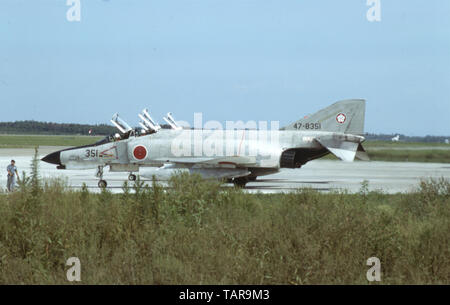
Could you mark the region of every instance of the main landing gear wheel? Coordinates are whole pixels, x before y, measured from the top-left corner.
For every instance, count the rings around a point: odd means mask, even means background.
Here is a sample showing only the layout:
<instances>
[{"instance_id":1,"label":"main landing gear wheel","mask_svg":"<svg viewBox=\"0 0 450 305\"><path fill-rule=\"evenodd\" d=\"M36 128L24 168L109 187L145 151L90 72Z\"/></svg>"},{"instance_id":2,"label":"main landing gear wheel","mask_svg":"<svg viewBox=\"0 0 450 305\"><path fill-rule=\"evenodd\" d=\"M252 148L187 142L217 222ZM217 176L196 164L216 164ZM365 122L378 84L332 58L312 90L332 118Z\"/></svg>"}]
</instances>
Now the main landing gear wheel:
<instances>
[{"instance_id":1,"label":"main landing gear wheel","mask_svg":"<svg viewBox=\"0 0 450 305\"><path fill-rule=\"evenodd\" d=\"M248 178L246 177L238 177L240 178L235 178L234 177L233 182L235 186L240 188L244 188L247 182L248 182Z\"/></svg>"},{"instance_id":2,"label":"main landing gear wheel","mask_svg":"<svg viewBox=\"0 0 450 305\"><path fill-rule=\"evenodd\" d=\"M128 180L131 181L135 181L136 179L136 175L132 174L131 174L128 176Z\"/></svg>"},{"instance_id":3,"label":"main landing gear wheel","mask_svg":"<svg viewBox=\"0 0 450 305\"><path fill-rule=\"evenodd\" d=\"M107 187L107 182L104 180L100 180L98 183L98 187L100 188L104 188L103 189Z\"/></svg>"}]
</instances>

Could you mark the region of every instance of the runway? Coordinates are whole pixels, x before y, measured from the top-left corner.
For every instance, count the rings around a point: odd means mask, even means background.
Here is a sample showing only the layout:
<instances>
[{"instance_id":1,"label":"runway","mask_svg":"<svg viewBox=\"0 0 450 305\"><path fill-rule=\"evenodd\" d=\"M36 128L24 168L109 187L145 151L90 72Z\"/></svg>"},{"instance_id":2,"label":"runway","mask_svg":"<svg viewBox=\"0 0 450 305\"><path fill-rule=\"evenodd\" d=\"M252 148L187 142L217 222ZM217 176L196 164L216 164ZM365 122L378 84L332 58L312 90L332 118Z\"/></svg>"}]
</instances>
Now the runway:
<instances>
[{"instance_id":1,"label":"runway","mask_svg":"<svg viewBox=\"0 0 450 305\"><path fill-rule=\"evenodd\" d=\"M308 163L300 169L282 169L279 173L271 175L258 177L258 181L247 183L246 191L254 193L258 192L267 193L287 192L306 187L322 191L343 190L350 192L358 192L361 188L361 184L364 180L368 181L369 190L380 190L386 193L408 192L417 187L420 179L443 177L450 180L450 164L432 163L394 162L371 161L367 162L358 161L349 163L340 161L328 160L316 160ZM79 189L85 182L91 192L99 192L97 185L98 180L95 176L95 170L57 170L55 166L44 162L39 162L40 175L44 179L53 179L57 177L65 179L71 188ZM28 175L31 170L31 161L34 153L34 149L0 149L0 168L5 172L0 177L0 186L1 190L6 190L6 168L11 159L15 159L20 175L24 170ZM108 181L108 189L115 193L120 193L124 181L127 181L128 173L110 173L105 169L104 179ZM64 148L62 147L40 147L39 152L39 158L49 153ZM231 183L224 186L232 186ZM164 186L166 182L161 182Z\"/></svg>"}]
</instances>

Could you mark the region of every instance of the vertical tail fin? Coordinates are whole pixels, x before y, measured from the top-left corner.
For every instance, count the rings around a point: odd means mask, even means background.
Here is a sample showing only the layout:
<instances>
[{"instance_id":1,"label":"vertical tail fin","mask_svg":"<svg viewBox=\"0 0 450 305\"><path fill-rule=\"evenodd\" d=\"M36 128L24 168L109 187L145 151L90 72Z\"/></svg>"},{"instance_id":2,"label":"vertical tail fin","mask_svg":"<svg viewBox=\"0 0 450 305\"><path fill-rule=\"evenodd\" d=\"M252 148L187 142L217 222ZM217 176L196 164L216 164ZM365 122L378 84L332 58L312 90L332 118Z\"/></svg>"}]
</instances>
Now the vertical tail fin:
<instances>
[{"instance_id":1,"label":"vertical tail fin","mask_svg":"<svg viewBox=\"0 0 450 305\"><path fill-rule=\"evenodd\" d=\"M360 135L364 135L365 104L365 99L351 99L337 102L317 112L310 116L292 123L284 128L286 130L303 130L301 131L309 130L326 131L339 132Z\"/></svg>"}]
</instances>

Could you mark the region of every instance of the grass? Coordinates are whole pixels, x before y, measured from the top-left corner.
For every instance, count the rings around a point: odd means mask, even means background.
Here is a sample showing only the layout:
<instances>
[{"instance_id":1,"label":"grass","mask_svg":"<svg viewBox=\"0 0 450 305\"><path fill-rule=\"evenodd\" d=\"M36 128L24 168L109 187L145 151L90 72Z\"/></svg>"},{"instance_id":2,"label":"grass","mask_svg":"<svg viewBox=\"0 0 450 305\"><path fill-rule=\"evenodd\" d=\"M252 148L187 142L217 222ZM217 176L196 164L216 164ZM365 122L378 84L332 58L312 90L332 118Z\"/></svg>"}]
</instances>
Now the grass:
<instances>
[{"instance_id":1,"label":"grass","mask_svg":"<svg viewBox=\"0 0 450 305\"><path fill-rule=\"evenodd\" d=\"M366 141L364 146L371 159L375 161L388 161L423 162L450 163L450 145L441 143L423 143L401 142L373 141Z\"/></svg>"},{"instance_id":2,"label":"grass","mask_svg":"<svg viewBox=\"0 0 450 305\"><path fill-rule=\"evenodd\" d=\"M376 255L381 261L381 284L450 284L450 182L445 180L423 181L413 193L391 195L368 191L364 183L359 194L340 192L324 194L304 188L290 194L248 194L233 188L221 188L219 183L184 174L174 176L169 183L170 188L164 189L155 182L148 186L139 181L131 187L124 183L124 194L112 194L106 190L99 194L89 193L86 187L79 191L69 190L61 180L41 181L35 169L30 178L24 178L20 190L12 194L0 194L0 284L67 284L65 261L74 256L81 260L81 284L368 284L366 259Z\"/></svg>"},{"instance_id":3,"label":"grass","mask_svg":"<svg viewBox=\"0 0 450 305\"><path fill-rule=\"evenodd\" d=\"M373 149L373 147L365 147L371 161L381 161L404 162L420 162L443 163L450 163L450 150L440 150L426 149L422 150L400 149ZM331 160L338 160L338 158L331 154L329 154L322 158L324 159Z\"/></svg>"},{"instance_id":4,"label":"grass","mask_svg":"<svg viewBox=\"0 0 450 305\"><path fill-rule=\"evenodd\" d=\"M33 148L37 146L79 146L84 145L91 144L101 139L103 137L91 136L72 136L62 135L58 136L40 135L0 135L0 148Z\"/></svg>"},{"instance_id":5,"label":"grass","mask_svg":"<svg viewBox=\"0 0 450 305\"><path fill-rule=\"evenodd\" d=\"M367 151L371 160L378 161L392 161L421 162L447 163L450 163L450 150L435 150L431 149L419 150L371 150L368 147Z\"/></svg>"},{"instance_id":6,"label":"grass","mask_svg":"<svg viewBox=\"0 0 450 305\"><path fill-rule=\"evenodd\" d=\"M365 141L363 144L365 148L378 147L394 148L409 147L450 147L450 144L431 142L406 142L398 141L400 142L386 141Z\"/></svg>"},{"instance_id":7,"label":"grass","mask_svg":"<svg viewBox=\"0 0 450 305\"><path fill-rule=\"evenodd\" d=\"M450 145L441 143L425 143L403 142L373 141L367 141L362 144L372 161L382 161L405 162L422 162L445 163L450 163ZM330 160L337 160L339 159L330 153L323 158Z\"/></svg>"}]
</instances>

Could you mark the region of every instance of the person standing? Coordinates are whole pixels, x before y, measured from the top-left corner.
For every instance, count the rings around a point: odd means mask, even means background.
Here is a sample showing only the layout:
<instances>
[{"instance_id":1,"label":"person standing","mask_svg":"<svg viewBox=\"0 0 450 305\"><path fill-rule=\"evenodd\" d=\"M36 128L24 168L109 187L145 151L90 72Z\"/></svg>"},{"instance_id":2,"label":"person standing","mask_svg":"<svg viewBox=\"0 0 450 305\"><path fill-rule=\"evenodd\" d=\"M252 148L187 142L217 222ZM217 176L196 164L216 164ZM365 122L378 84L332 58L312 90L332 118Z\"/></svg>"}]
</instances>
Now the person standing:
<instances>
[{"instance_id":1,"label":"person standing","mask_svg":"<svg viewBox=\"0 0 450 305\"><path fill-rule=\"evenodd\" d=\"M17 168L15 165L15 160L11 160L11 164L7 166L7 189L9 192L13 192L15 187L16 179L15 181L16 175L18 179L19 177L17 169Z\"/></svg>"}]
</instances>

